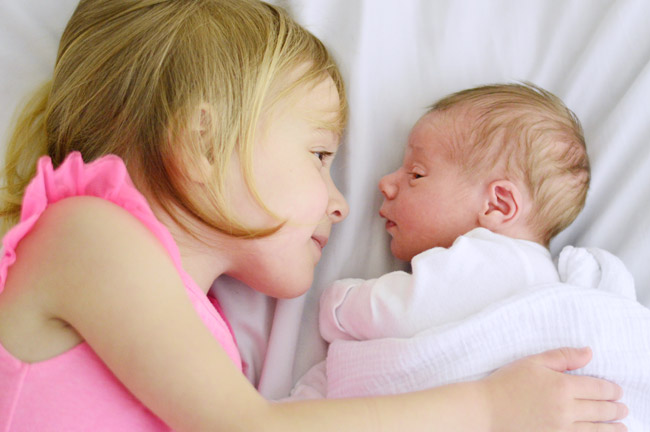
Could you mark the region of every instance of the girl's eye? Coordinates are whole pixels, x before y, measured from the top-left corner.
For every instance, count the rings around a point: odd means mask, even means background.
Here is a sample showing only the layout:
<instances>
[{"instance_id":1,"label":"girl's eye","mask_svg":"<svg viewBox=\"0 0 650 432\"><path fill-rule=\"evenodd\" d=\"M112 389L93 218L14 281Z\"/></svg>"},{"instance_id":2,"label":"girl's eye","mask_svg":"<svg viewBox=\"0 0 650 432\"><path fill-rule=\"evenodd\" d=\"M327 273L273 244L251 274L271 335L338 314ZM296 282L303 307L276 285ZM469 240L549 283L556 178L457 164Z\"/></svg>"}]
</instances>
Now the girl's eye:
<instances>
[{"instance_id":1,"label":"girl's eye","mask_svg":"<svg viewBox=\"0 0 650 432\"><path fill-rule=\"evenodd\" d=\"M410 175L412 180L413 179L418 179L423 177L423 175L416 173L413 172Z\"/></svg>"},{"instance_id":2,"label":"girl's eye","mask_svg":"<svg viewBox=\"0 0 650 432\"><path fill-rule=\"evenodd\" d=\"M333 157L333 153L332 152L322 151L314 151L313 154L324 164Z\"/></svg>"}]
</instances>

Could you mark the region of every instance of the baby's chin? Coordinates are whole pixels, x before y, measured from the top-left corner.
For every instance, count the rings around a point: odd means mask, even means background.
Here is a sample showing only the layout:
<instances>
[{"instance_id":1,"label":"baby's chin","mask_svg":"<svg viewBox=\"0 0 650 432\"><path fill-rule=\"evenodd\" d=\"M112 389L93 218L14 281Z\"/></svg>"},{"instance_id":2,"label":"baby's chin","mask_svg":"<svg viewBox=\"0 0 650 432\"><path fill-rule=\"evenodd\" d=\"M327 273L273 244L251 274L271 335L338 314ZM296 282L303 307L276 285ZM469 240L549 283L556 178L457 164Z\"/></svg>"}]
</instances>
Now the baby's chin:
<instances>
[{"instance_id":1,"label":"baby's chin","mask_svg":"<svg viewBox=\"0 0 650 432\"><path fill-rule=\"evenodd\" d=\"M406 262L410 262L414 256L416 256L419 252L407 249L401 248L399 244L393 239L390 246L391 252L394 257L402 261Z\"/></svg>"}]
</instances>

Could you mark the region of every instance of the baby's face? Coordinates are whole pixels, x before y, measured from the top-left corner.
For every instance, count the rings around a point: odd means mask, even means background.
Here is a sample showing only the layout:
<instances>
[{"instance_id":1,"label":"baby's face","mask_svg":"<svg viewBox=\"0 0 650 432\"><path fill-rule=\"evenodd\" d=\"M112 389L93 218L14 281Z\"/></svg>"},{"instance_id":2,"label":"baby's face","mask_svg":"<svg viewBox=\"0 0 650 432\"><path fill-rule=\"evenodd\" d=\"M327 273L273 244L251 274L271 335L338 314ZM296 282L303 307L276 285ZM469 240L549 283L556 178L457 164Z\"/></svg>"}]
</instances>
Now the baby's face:
<instances>
[{"instance_id":1,"label":"baby's face","mask_svg":"<svg viewBox=\"0 0 650 432\"><path fill-rule=\"evenodd\" d=\"M381 179L379 187L385 199L380 210L380 215L387 220L386 229L392 237L391 251L398 259L409 261L416 255L433 247L449 247L457 237L478 226L478 216L481 206L480 195L481 185L468 181L457 165L448 156L447 145L453 137L452 123L437 113L429 113L420 119L411 131L401 167Z\"/></svg>"}]
</instances>

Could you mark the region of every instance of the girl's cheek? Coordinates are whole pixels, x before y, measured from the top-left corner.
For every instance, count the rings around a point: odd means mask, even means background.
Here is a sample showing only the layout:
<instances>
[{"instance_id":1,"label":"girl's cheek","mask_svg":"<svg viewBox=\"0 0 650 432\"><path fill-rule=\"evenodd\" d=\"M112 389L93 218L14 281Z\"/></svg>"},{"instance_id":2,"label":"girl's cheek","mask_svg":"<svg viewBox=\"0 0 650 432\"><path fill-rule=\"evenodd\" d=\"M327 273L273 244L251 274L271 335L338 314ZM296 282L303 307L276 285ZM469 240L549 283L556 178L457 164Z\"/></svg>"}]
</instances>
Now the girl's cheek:
<instances>
[{"instance_id":1,"label":"girl's cheek","mask_svg":"<svg viewBox=\"0 0 650 432\"><path fill-rule=\"evenodd\" d=\"M312 183L305 193L303 210L305 215L305 218L312 223L320 221L327 213L327 209L329 204L329 193L327 185L321 178L319 181Z\"/></svg>"}]
</instances>

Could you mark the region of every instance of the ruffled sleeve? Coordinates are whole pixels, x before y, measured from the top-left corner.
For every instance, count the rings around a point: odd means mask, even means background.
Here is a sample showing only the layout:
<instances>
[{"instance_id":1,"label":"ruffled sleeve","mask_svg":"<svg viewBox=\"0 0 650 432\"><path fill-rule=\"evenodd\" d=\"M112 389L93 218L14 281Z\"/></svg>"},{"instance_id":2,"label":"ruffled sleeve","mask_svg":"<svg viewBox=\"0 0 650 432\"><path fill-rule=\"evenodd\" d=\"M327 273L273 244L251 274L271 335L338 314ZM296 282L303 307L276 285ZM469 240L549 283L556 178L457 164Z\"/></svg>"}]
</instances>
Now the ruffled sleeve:
<instances>
[{"instance_id":1,"label":"ruffled sleeve","mask_svg":"<svg viewBox=\"0 0 650 432\"><path fill-rule=\"evenodd\" d=\"M2 256L0 260L0 293L4 289L9 267L16 261L16 249L20 241L25 237L48 206L68 197L83 196L94 196L112 202L128 211L144 224L158 239L167 251L180 276L195 309L208 328L224 348L237 367L241 369L241 360L233 333L223 315L209 300L183 268L179 250L173 238L165 226L157 219L143 195L133 185L123 161L117 156L109 155L86 164L79 152L72 152L58 168L54 169L50 158L46 156L39 159L35 176L25 190L20 221L4 236Z\"/></svg>"},{"instance_id":2,"label":"ruffled sleeve","mask_svg":"<svg viewBox=\"0 0 650 432\"><path fill-rule=\"evenodd\" d=\"M145 198L135 188L128 174L125 164L119 157L112 155L105 156L85 165L80 152L72 152L58 168L54 169L50 158L46 156L39 159L35 176L25 190L19 223L7 232L3 240L3 253L0 263L0 293L4 287L9 267L16 261L15 251L20 241L25 237L48 206L68 197L83 196L96 196L112 202L128 210L149 228L163 244L170 254L176 266L180 266L180 256L175 243L166 228L156 219Z\"/></svg>"}]
</instances>

